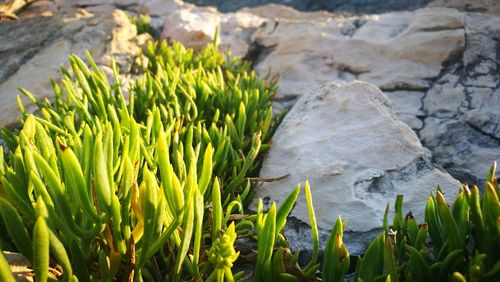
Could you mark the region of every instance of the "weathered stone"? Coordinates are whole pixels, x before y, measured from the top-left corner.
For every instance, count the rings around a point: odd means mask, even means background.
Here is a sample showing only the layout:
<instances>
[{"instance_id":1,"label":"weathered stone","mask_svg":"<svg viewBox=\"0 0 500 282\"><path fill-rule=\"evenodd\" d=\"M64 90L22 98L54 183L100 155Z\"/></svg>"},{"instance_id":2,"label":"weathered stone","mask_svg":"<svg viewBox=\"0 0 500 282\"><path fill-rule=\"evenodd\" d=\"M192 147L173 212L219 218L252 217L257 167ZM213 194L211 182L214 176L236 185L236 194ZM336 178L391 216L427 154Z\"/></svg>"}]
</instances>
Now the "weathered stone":
<instances>
[{"instance_id":1,"label":"weathered stone","mask_svg":"<svg viewBox=\"0 0 500 282\"><path fill-rule=\"evenodd\" d=\"M300 12L292 8L287 6L270 3L270 4L263 5L254 7L247 7L243 8L238 11L239 12L249 13L264 18L272 20L277 19L281 19L301 21L325 21L330 19L334 17L336 18L343 17L340 15L334 15L325 11L307 12Z\"/></svg>"},{"instance_id":2,"label":"weathered stone","mask_svg":"<svg viewBox=\"0 0 500 282\"><path fill-rule=\"evenodd\" d=\"M104 5L109 4L114 2L115 1L105 0L56 0L56 3L61 6L64 5L84 6L91 6Z\"/></svg>"},{"instance_id":3,"label":"weathered stone","mask_svg":"<svg viewBox=\"0 0 500 282\"><path fill-rule=\"evenodd\" d=\"M117 8L115 8L115 5L111 4L103 4L101 5L95 5L87 6L86 5L85 10L93 14L99 14L110 13Z\"/></svg>"},{"instance_id":4,"label":"weathered stone","mask_svg":"<svg viewBox=\"0 0 500 282\"><path fill-rule=\"evenodd\" d=\"M500 160L500 96L500 85L499 62L496 54L500 47L500 18L478 14L464 14L466 40L463 53L453 57L443 63L443 72L432 84L427 92L424 100L423 109L427 116L424 120L425 126L420 135L422 142L433 151L433 160L441 164L452 172L463 172L464 180L471 184L469 174L477 176L480 183L491 163Z\"/></svg>"},{"instance_id":5,"label":"weathered stone","mask_svg":"<svg viewBox=\"0 0 500 282\"><path fill-rule=\"evenodd\" d=\"M438 117L452 117L456 116L462 106L464 106L464 102L466 98L465 90L463 86L459 85L455 87L447 83L445 84L437 84L428 90L427 94L424 101L425 105L425 110L432 113Z\"/></svg>"},{"instance_id":6,"label":"weathered stone","mask_svg":"<svg viewBox=\"0 0 500 282\"><path fill-rule=\"evenodd\" d=\"M16 14L17 13L26 7L31 2L33 2L33 0L7 0L5 1L1 1L0 4L0 20L5 19L16 19L18 18Z\"/></svg>"},{"instance_id":7,"label":"weathered stone","mask_svg":"<svg viewBox=\"0 0 500 282\"><path fill-rule=\"evenodd\" d=\"M338 214L347 220L346 241L349 251L353 254L359 254L367 247L363 244L382 226L382 219L387 203L393 204L396 195L403 194L405 211L411 211L420 223L423 219L423 209L431 191L439 184L447 197L455 197L460 183L445 172L435 167L425 158L423 148L414 132L406 125L396 119L390 108L390 103L387 97L373 85L362 82L354 82L346 85L332 83L324 85L302 97L293 107L273 137L273 143L262 167L260 178L270 178L290 174L288 178L282 181L262 184L256 191L256 198L264 198L266 203L276 202L279 206L297 183L303 183L308 180L311 187L317 223L323 238L327 237ZM285 230L293 247L302 248L312 246L302 239L303 228L296 228L292 225ZM290 216L299 223L308 223L307 207L302 193Z\"/></svg>"},{"instance_id":8,"label":"weathered stone","mask_svg":"<svg viewBox=\"0 0 500 282\"><path fill-rule=\"evenodd\" d=\"M470 123L447 118L442 119L433 117L429 117L425 119L426 125L420 132L422 142L433 150L433 161L440 164L445 168L456 173L456 178L462 173L468 177L461 180L470 184L479 184L485 175L492 163L500 159L499 141L484 132L479 128ZM474 175L477 179L473 182L469 182L471 178L466 175Z\"/></svg>"},{"instance_id":9,"label":"weathered stone","mask_svg":"<svg viewBox=\"0 0 500 282\"><path fill-rule=\"evenodd\" d=\"M271 0L233 0L229 1L209 0L186 0L186 2L190 2L199 5L217 6L220 11L227 12L232 12L245 7L251 7L266 4L270 2L283 4L299 10L311 11L320 10L325 10L335 12L364 13L381 13L389 11L413 9L422 7L431 0L407 0L403 1L399 0Z\"/></svg>"},{"instance_id":10,"label":"weathered stone","mask_svg":"<svg viewBox=\"0 0 500 282\"><path fill-rule=\"evenodd\" d=\"M441 63L453 54L463 49L465 38L464 39L462 15L455 10L447 9L422 9L413 13L407 12L386 14L378 16L342 19L319 23L281 20L274 24L268 24L257 31L254 35L255 42L265 47L273 47L273 51L256 66L256 70L262 74L269 73L280 77L280 90L277 98L283 98L289 95L298 96L319 85L333 79L349 80L358 79L372 82L383 90L424 90L429 87L429 78L438 76L441 70ZM302 86L296 85L305 82Z\"/></svg>"},{"instance_id":11,"label":"weathered stone","mask_svg":"<svg viewBox=\"0 0 500 282\"><path fill-rule=\"evenodd\" d=\"M220 51L224 52L231 51L234 56L245 56L248 52L250 45L250 39L251 33L265 20L255 15L240 12L236 13L222 14L212 8L207 8L186 7L177 10L166 16L162 37L164 38L181 42L186 46L194 49L199 50L207 44L213 41L217 27L220 27L220 43L218 47Z\"/></svg>"},{"instance_id":12,"label":"weathered stone","mask_svg":"<svg viewBox=\"0 0 500 282\"><path fill-rule=\"evenodd\" d=\"M169 14L183 7L192 7L191 5L183 3L181 0L149 0L151 1L146 1L140 5L139 12L142 13L147 14L151 16L161 17L165 17Z\"/></svg>"},{"instance_id":13,"label":"weathered stone","mask_svg":"<svg viewBox=\"0 0 500 282\"><path fill-rule=\"evenodd\" d=\"M34 271L30 267L28 262L22 254L3 251L2 253L5 258L10 266L10 270L14 277L17 282L33 282Z\"/></svg>"},{"instance_id":14,"label":"weathered stone","mask_svg":"<svg viewBox=\"0 0 500 282\"><path fill-rule=\"evenodd\" d=\"M58 10L57 6L53 1L47 0L43 0L39 1L36 1L30 4L28 9L21 11L20 12L18 16L21 18L34 17L42 16L46 17L48 16L52 16L56 14Z\"/></svg>"},{"instance_id":15,"label":"weathered stone","mask_svg":"<svg viewBox=\"0 0 500 282\"><path fill-rule=\"evenodd\" d=\"M498 16L500 15L500 2L496 0L476 0L472 1L466 0L435 0L429 3L428 3L427 7L443 7L454 8L462 11L471 12L479 12L487 14L490 14Z\"/></svg>"},{"instance_id":16,"label":"weathered stone","mask_svg":"<svg viewBox=\"0 0 500 282\"><path fill-rule=\"evenodd\" d=\"M252 38L254 46L258 46L261 52L255 56L255 68L261 77L278 77L280 88L275 98L285 106L291 106L298 97L326 82L363 80L374 84L383 90L391 100L397 117L415 130L423 143L432 152L433 160L450 170L471 172L481 179L485 173L484 167L490 165L493 160L500 161L500 101L497 94L500 86L498 51L500 47L500 18L476 13L466 13L447 8L427 8L409 12L400 12L369 16L310 19L310 13L292 13L293 19L275 17L258 28ZM445 140L450 146L439 146L444 138L451 137L447 129L448 122L453 129L459 125L465 129L464 134L475 130L481 133L461 137L465 139L480 138L473 142L463 142L458 139ZM481 151L480 157L470 156L477 151L462 146L473 143ZM275 16L270 5L267 14ZM454 154L459 147L461 153ZM467 176L463 181L471 178Z\"/></svg>"},{"instance_id":17,"label":"weathered stone","mask_svg":"<svg viewBox=\"0 0 500 282\"><path fill-rule=\"evenodd\" d=\"M401 91L386 91L385 93L392 103L394 112L399 119L405 123L411 128L415 130L420 130L423 126L423 121L418 117L422 117L425 114L422 110L422 100L424 97L424 93L419 91L407 91L403 90Z\"/></svg>"},{"instance_id":18,"label":"weathered stone","mask_svg":"<svg viewBox=\"0 0 500 282\"><path fill-rule=\"evenodd\" d=\"M6 126L14 124L20 115L17 106L16 96L20 94L18 87L24 87L39 98L52 98L53 94L50 79L60 79L59 67L68 62L67 54L76 54L83 58L86 50L90 52L97 64L101 66L111 66L111 57L114 57L123 72L128 72L135 56L140 52L137 42L135 25L130 22L124 11L116 10L110 13L94 16L85 12L81 13L63 14L52 17L22 19L15 22L6 22L0 25L0 48L3 52L0 56L0 62L7 67L0 70L0 124ZM30 109L31 104L27 99L23 98L26 108ZM1 32L3 28L7 32Z\"/></svg>"}]
</instances>

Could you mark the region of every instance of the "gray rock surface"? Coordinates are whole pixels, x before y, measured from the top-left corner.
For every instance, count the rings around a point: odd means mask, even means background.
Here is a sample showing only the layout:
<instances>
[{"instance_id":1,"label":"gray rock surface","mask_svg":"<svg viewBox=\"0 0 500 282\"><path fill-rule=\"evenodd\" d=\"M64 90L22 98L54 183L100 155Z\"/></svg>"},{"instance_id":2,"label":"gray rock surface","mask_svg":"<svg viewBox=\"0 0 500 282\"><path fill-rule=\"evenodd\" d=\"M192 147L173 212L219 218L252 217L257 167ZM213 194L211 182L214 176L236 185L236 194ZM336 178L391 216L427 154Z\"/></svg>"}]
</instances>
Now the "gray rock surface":
<instances>
[{"instance_id":1,"label":"gray rock surface","mask_svg":"<svg viewBox=\"0 0 500 282\"><path fill-rule=\"evenodd\" d=\"M398 120L392 112L388 98L374 85L362 81L345 84L326 84L302 97L291 110L273 137L271 149L263 164L260 177L269 178L290 174L288 178L278 182L264 183L256 191L256 198L262 198L267 203L275 202L279 205L297 183L304 183L307 179L310 183L317 222L322 238L326 239L336 218L340 215L347 220L346 241L350 253L357 255L363 252L366 242L381 229L383 216L387 203L393 204L397 194L403 194L405 212L411 211L420 223L423 219L423 209L430 194L439 184L447 197L455 197L460 184L447 173L437 168L425 157L423 148L414 132L405 124ZM291 214L293 224L287 226L286 233L294 248L301 249L312 247L303 237L309 233L309 228L295 228L300 224L308 222L307 206L302 192Z\"/></svg>"},{"instance_id":2,"label":"gray rock surface","mask_svg":"<svg viewBox=\"0 0 500 282\"><path fill-rule=\"evenodd\" d=\"M256 69L262 77L279 77L280 90L276 97L285 106L291 106L297 98L322 84L333 80L340 81L362 80L375 84L390 98L397 116L414 130L421 141L432 152L432 160L450 170L458 179L472 183L480 181L493 161L500 161L500 91L499 57L500 43L500 17L487 14L464 12L455 9L435 7L417 10L413 12L398 12L379 15L335 18L331 13L329 18L324 15L320 20L310 20L310 13L302 13L302 19L274 18L261 26L253 35L251 43L261 51L256 57ZM470 175L476 175L480 179L473 179Z\"/></svg>"},{"instance_id":3,"label":"gray rock surface","mask_svg":"<svg viewBox=\"0 0 500 282\"><path fill-rule=\"evenodd\" d=\"M220 42L218 47L220 51L225 52L231 51L232 55L242 57L249 53L251 34L266 20L254 14L242 12L223 14L212 8L201 8L188 5L185 5L175 10L167 15L165 19L162 37L167 39L181 42L186 46L194 49L198 51L208 44L213 42L217 27L221 29L219 36Z\"/></svg>"},{"instance_id":4,"label":"gray rock surface","mask_svg":"<svg viewBox=\"0 0 500 282\"><path fill-rule=\"evenodd\" d=\"M33 270L30 266L28 262L22 254L3 251L2 253L5 258L10 266L10 270L17 282L34 282L33 274Z\"/></svg>"},{"instance_id":5,"label":"gray rock surface","mask_svg":"<svg viewBox=\"0 0 500 282\"><path fill-rule=\"evenodd\" d=\"M16 97L21 93L17 90L21 86L40 98L52 98L53 94L50 82L51 78L56 80L60 78L60 66L68 63L67 54L76 54L83 59L86 49L90 52L97 64L110 71L111 57L115 58L123 73L128 73L134 59L139 53L138 43L142 40L137 36L136 27L130 21L124 11L116 10L97 15L91 14L84 10L80 10L48 16L21 17L18 21L5 21L0 23L0 64L3 66L0 71L0 124L4 126L11 126L18 120L19 114ZM28 110L30 109L30 103L21 95Z\"/></svg>"},{"instance_id":6,"label":"gray rock surface","mask_svg":"<svg viewBox=\"0 0 500 282\"><path fill-rule=\"evenodd\" d=\"M325 10L335 12L364 13L381 13L389 11L414 9L421 7L429 2L431 0L408 0L404 1L398 0L188 0L185 2L189 2L200 5L216 6L220 11L227 12L232 12L245 7L250 7L272 3L277 3L289 6L299 10L309 11L320 10Z\"/></svg>"},{"instance_id":7,"label":"gray rock surface","mask_svg":"<svg viewBox=\"0 0 500 282\"><path fill-rule=\"evenodd\" d=\"M496 0L476 0L472 1L468 0L434 0L427 5L427 7L443 7L454 8L466 12L474 12L486 14L500 16L500 2Z\"/></svg>"}]
</instances>

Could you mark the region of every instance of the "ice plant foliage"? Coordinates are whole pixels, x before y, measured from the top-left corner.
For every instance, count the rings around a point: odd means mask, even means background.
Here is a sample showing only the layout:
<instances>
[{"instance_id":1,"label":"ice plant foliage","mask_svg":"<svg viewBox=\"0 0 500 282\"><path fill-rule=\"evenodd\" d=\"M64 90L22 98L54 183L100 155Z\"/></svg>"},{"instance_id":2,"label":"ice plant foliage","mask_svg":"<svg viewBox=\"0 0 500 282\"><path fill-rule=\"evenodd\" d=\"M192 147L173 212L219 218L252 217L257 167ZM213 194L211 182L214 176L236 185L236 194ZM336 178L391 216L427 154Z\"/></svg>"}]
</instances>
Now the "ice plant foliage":
<instances>
[{"instance_id":1,"label":"ice plant foliage","mask_svg":"<svg viewBox=\"0 0 500 282\"><path fill-rule=\"evenodd\" d=\"M344 222L339 216L333 226L320 263L319 238L311 190L306 181L304 190L313 241L311 262L303 266L298 263L299 253L291 251L284 232L285 222L302 190L299 184L278 208L274 203L266 212L260 199L256 214L245 214L244 208L252 199L250 177L257 173L262 155L269 146L269 140L280 119L273 118L270 99L276 88L259 80L245 62L225 56L216 51L216 41L197 54L177 43L170 44L152 42L138 60L141 72L126 90L122 85L117 68L113 63L114 77L110 81L87 54L87 63L75 56L70 57L70 69L61 68L64 78L61 84L53 83L55 101L40 100L26 90L21 90L37 107L37 115L29 114L20 102L21 130L2 130L7 150L0 150L0 250L21 252L32 266L37 281L235 281L240 279L264 281L343 281L350 268L350 255L343 241ZM500 258L495 246L500 246L500 220L499 189L494 165L488 175L484 194L476 187L463 186L451 208L439 190L429 198L425 210L425 223L418 225L410 213L403 217L402 196L397 197L393 222L389 224L387 213L383 220L383 233L371 242L363 257L357 259L354 281L497 281L500 273ZM251 264L253 269L238 272L241 256L237 239L255 243L256 256L247 256L241 264ZM0 281L14 281L7 262L0 251Z\"/></svg>"},{"instance_id":2,"label":"ice plant foliage","mask_svg":"<svg viewBox=\"0 0 500 282\"><path fill-rule=\"evenodd\" d=\"M391 226L387 215L390 206L387 206L384 222L384 232L372 241L363 257L359 259L356 268L356 281L384 280L389 281L499 281L500 273L500 253L496 250L500 243L500 204L498 196L500 191L496 177L496 162L491 168L486 180L484 193L481 194L477 185L470 188L466 185L462 186L458 195L452 205L448 205L438 186L436 193L430 196L425 207L425 222L419 225L411 214L403 215L403 196L398 196L395 203L395 214Z\"/></svg>"},{"instance_id":3,"label":"ice plant foliage","mask_svg":"<svg viewBox=\"0 0 500 282\"><path fill-rule=\"evenodd\" d=\"M241 213L250 193L250 183L247 179L259 166L258 157L266 148L274 124L270 99L276 89L259 80L246 63L223 57L212 44L198 54L176 43L169 46L164 42L151 44L140 59L143 73L128 87L126 96L120 80L117 67L113 65L114 79L112 83L87 55L88 64L76 56L70 56L71 69L61 69L64 76L61 86L53 82L55 98L52 102L39 100L25 89L21 90L38 108L38 115L28 114L20 103L22 130L4 130L3 135L9 151L0 164L0 211L1 215L0 249L21 252L34 267L37 280L58 279L88 281L117 279L122 280L153 281L219 278L220 262L209 258L208 253L223 257L225 277L231 278L231 264L236 260L232 245L239 230L251 234L251 221L238 226L229 216Z\"/></svg>"}]
</instances>

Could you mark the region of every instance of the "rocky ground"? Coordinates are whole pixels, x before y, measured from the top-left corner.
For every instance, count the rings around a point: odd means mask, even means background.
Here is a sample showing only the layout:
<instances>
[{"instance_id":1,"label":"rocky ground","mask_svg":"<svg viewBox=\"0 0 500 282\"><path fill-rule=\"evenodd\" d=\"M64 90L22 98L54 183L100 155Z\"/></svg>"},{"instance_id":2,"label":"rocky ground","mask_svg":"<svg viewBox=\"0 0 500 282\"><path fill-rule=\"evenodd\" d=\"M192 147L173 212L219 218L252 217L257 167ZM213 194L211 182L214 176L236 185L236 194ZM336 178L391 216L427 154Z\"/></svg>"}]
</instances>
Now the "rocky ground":
<instances>
[{"instance_id":1,"label":"rocky ground","mask_svg":"<svg viewBox=\"0 0 500 282\"><path fill-rule=\"evenodd\" d=\"M223 14L214 8L200 7L174 0L45 0L37 1L21 0L31 3L20 8L5 1L0 8L0 65L0 124L14 125L18 117L16 98L20 85L39 97L52 97L49 78L59 79L59 65L67 64L66 53L81 55L88 49L100 66L109 71L112 56L117 60L124 78L128 77L140 45L150 39L149 35L138 35L135 27L127 15L150 14L155 34L164 39L177 40L196 49L213 40L216 27L221 27L221 50L249 59L262 79L278 79L279 91L275 98L275 110L292 109L273 139L273 144L262 168L261 177L275 177L290 174L285 180L265 184L257 189L257 196L279 203L298 182L310 181L321 234L326 235L338 213L348 220L346 243L353 254L359 254L368 240L377 232L387 202L393 203L396 194L404 194L406 208L421 219L423 204L438 183L450 198L454 195L460 182L479 183L493 161L500 161L500 4L494 0L465 1L461 0L409 1L409 6L374 9L383 1L285 1L300 9L324 9L364 14L355 15L332 13L327 11L301 12L287 6L275 4L238 9L243 1L195 1L219 4ZM297 239L308 235L305 201L301 197L292 214L287 234L296 248L303 248L306 241ZM333 3L348 3L359 8L340 9ZM263 1L245 1L249 6Z\"/></svg>"},{"instance_id":2,"label":"rocky ground","mask_svg":"<svg viewBox=\"0 0 500 282\"><path fill-rule=\"evenodd\" d=\"M401 10L412 10L423 6L432 0L408 0L404 1L396 0L233 0L229 1L225 0L187 0L187 2L202 6L216 6L220 12L233 12L245 7L253 7L263 5L270 3L286 5L295 9L305 11L312 11L323 10L333 12L342 12L364 14L378 14L390 11Z\"/></svg>"}]
</instances>

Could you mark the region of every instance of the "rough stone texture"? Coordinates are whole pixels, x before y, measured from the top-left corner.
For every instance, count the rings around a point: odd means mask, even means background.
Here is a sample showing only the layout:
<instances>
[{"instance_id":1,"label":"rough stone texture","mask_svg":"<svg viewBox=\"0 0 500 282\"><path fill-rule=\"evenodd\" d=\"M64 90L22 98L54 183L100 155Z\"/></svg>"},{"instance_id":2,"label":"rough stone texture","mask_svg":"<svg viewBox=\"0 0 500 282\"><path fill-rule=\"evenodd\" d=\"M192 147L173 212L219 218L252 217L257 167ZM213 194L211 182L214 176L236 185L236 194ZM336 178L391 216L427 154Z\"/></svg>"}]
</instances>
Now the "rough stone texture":
<instances>
[{"instance_id":1,"label":"rough stone texture","mask_svg":"<svg viewBox=\"0 0 500 282\"><path fill-rule=\"evenodd\" d=\"M275 202L279 205L296 184L309 180L311 188L317 222L323 238L327 237L338 214L348 221L346 231L348 249L353 254L360 254L365 248L365 241L371 238L365 234L374 234L381 226L383 216L387 203L393 203L397 194L403 194L405 211L412 211L419 222L423 220L423 209L431 191L440 185L446 196L451 198L457 193L460 183L443 171L434 167L424 156L424 151L416 135L408 126L396 119L390 108L390 100L374 85L363 82L354 82L346 85L332 83L324 85L302 97L288 114L274 136L272 146L262 168L260 177L267 178L290 174L286 180L264 184L256 190L256 198L263 198L266 203ZM307 206L302 192L291 214L296 223L288 227L286 233L295 249L311 248L308 242L301 239L305 230L292 226L308 222Z\"/></svg>"},{"instance_id":2,"label":"rough stone texture","mask_svg":"<svg viewBox=\"0 0 500 282\"><path fill-rule=\"evenodd\" d=\"M183 3L181 0L151 0L143 2L140 6L139 12L147 14L153 17L164 17L176 10L185 7L191 7L191 5Z\"/></svg>"},{"instance_id":3,"label":"rough stone texture","mask_svg":"<svg viewBox=\"0 0 500 282\"><path fill-rule=\"evenodd\" d=\"M427 7L443 7L454 8L462 11L471 12L476 12L494 15L499 16L500 14L500 1L494 0L476 0L472 1L468 0L436 0L428 3Z\"/></svg>"},{"instance_id":4,"label":"rough stone texture","mask_svg":"<svg viewBox=\"0 0 500 282\"><path fill-rule=\"evenodd\" d=\"M26 18L35 16L46 16L44 17L56 15L55 14L57 13L58 9L57 5L52 1L48 0L41 0L30 3L30 4L28 9L23 10L19 13L19 17L22 18Z\"/></svg>"},{"instance_id":5,"label":"rough stone texture","mask_svg":"<svg viewBox=\"0 0 500 282\"><path fill-rule=\"evenodd\" d=\"M153 17L163 17L180 7L185 6L193 6L190 4L186 4L179 0L55 0L55 3L60 7L78 7L88 9L104 10L107 7L112 7L115 9L119 9L147 14Z\"/></svg>"},{"instance_id":6,"label":"rough stone texture","mask_svg":"<svg viewBox=\"0 0 500 282\"><path fill-rule=\"evenodd\" d=\"M33 282L34 272L29 266L27 261L22 254L18 253L6 252L2 252L10 267L10 270L14 277L17 282Z\"/></svg>"},{"instance_id":7,"label":"rough stone texture","mask_svg":"<svg viewBox=\"0 0 500 282\"><path fill-rule=\"evenodd\" d=\"M471 13L464 16L466 40L464 51L459 56L450 58L444 65L443 71L436 79L426 93L422 108L427 117L424 121L425 125L420 132L422 142L434 151L433 155L434 161L443 164L444 168L458 169L456 176L473 174L482 177L493 160L500 161L500 75L499 70L500 56L500 18Z\"/></svg>"},{"instance_id":8,"label":"rough stone texture","mask_svg":"<svg viewBox=\"0 0 500 282\"><path fill-rule=\"evenodd\" d=\"M256 69L261 77L279 77L280 88L276 98L285 106L290 107L298 97L322 84L333 80L342 81L364 80L375 84L391 99L397 116L415 130L421 141L432 152L432 160L440 164L453 173L458 179L471 183L480 181L493 161L500 161L500 86L499 82L500 18L490 15L460 11L448 8L427 8L409 12L401 12L367 16L341 18L325 17L319 21L309 19L309 13L302 13L303 20L275 18L263 24L252 36L253 46L261 52L255 56ZM470 176L475 174L479 179Z\"/></svg>"},{"instance_id":9,"label":"rough stone texture","mask_svg":"<svg viewBox=\"0 0 500 282\"><path fill-rule=\"evenodd\" d=\"M57 80L60 76L59 67L68 62L67 54L76 54L83 58L85 51L89 50L97 64L104 67L111 65L111 57L114 57L123 72L128 72L134 58L139 52L137 32L135 26L129 20L125 12L119 10L95 16L83 10L82 11L65 14L58 14L52 17L34 17L22 18L18 21L9 21L0 23L0 63L3 67L0 71L0 125L12 125L17 121L19 114L16 98L20 93L18 87L26 88L36 96L41 98L45 97L49 98L53 96L52 88L50 82L51 77ZM30 108L27 99L23 99L29 110Z\"/></svg>"},{"instance_id":10,"label":"rough stone texture","mask_svg":"<svg viewBox=\"0 0 500 282\"><path fill-rule=\"evenodd\" d=\"M198 5L209 6L216 6L220 11L227 12L232 12L245 7L251 7L259 5L263 5L269 3L277 3L289 6L299 10L309 11L320 10L325 10L335 12L364 13L381 13L389 11L413 9L421 7L431 0L407 0L403 1L399 0L229 0L186 0L186 2L190 2Z\"/></svg>"},{"instance_id":11,"label":"rough stone texture","mask_svg":"<svg viewBox=\"0 0 500 282\"><path fill-rule=\"evenodd\" d=\"M18 21L9 21L3 22L0 26L0 36L2 43L0 46L0 64L2 67L0 70L0 81L4 81L18 69L23 62L37 52L39 47L51 34L56 32L63 24L59 21L55 21L48 17L43 17L39 18L32 18L26 19L23 23L24 26L31 26L31 28L25 31L29 30L32 32L19 32L22 28Z\"/></svg>"},{"instance_id":12,"label":"rough stone texture","mask_svg":"<svg viewBox=\"0 0 500 282\"><path fill-rule=\"evenodd\" d=\"M342 80L352 80L356 79L370 81L385 91L398 90L421 90L427 88L430 83L427 79L439 75L441 68L441 63L454 53L460 52L465 41L462 16L458 11L451 9L423 9L414 13L408 12L340 19L316 23L279 20L274 24L268 24L258 30L254 35L254 42L264 47L274 47L273 51L255 68L261 73L271 71L271 75L280 75L280 90L277 98L302 95L312 88L335 78ZM307 81L306 85L301 84L302 80ZM299 82L298 77L304 77Z\"/></svg>"},{"instance_id":13,"label":"rough stone texture","mask_svg":"<svg viewBox=\"0 0 500 282\"><path fill-rule=\"evenodd\" d=\"M168 15L179 9L190 8L194 8L193 4L185 3L181 0L86 0L82 1L78 0L55 0L55 1L59 8L63 10L66 9L83 8L88 11L97 14L109 12L115 9L119 9L127 11L132 16L139 14L145 14L150 16L152 29L155 36L160 34L162 32L165 19Z\"/></svg>"},{"instance_id":14,"label":"rough stone texture","mask_svg":"<svg viewBox=\"0 0 500 282\"><path fill-rule=\"evenodd\" d=\"M207 44L213 41L217 26L220 27L220 42L218 49L224 52L231 51L233 55L242 57L248 53L250 45L250 37L253 32L260 24L264 22L263 18L248 13L240 12L236 13L222 14L212 8L202 8L190 6L185 6L187 7L178 9L166 16L162 37L171 40L180 41L186 46L199 50Z\"/></svg>"},{"instance_id":15,"label":"rough stone texture","mask_svg":"<svg viewBox=\"0 0 500 282\"><path fill-rule=\"evenodd\" d=\"M243 12L252 14L257 15L264 18L272 20L277 19L283 19L299 21L323 21L331 19L332 17L341 18L346 16L339 14L334 15L330 13L325 11L305 12L301 12L297 10L287 6L275 4L267 4L262 6L250 7L246 7L239 10L239 12Z\"/></svg>"}]
</instances>

